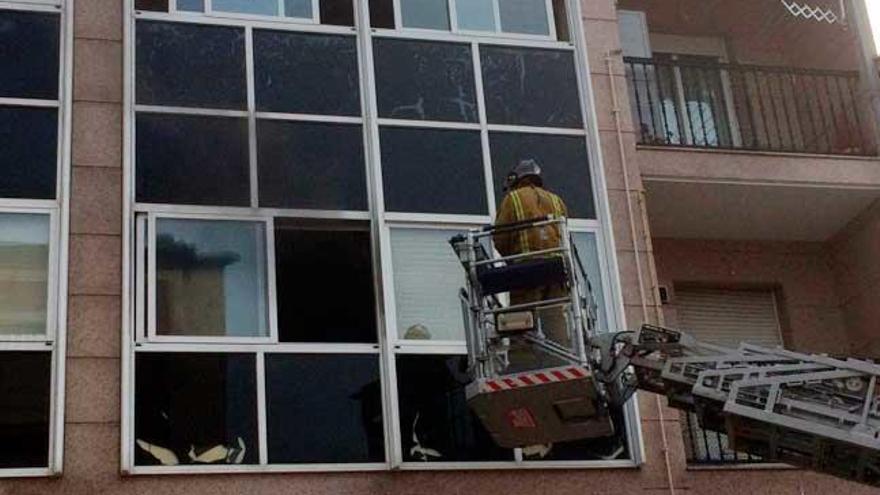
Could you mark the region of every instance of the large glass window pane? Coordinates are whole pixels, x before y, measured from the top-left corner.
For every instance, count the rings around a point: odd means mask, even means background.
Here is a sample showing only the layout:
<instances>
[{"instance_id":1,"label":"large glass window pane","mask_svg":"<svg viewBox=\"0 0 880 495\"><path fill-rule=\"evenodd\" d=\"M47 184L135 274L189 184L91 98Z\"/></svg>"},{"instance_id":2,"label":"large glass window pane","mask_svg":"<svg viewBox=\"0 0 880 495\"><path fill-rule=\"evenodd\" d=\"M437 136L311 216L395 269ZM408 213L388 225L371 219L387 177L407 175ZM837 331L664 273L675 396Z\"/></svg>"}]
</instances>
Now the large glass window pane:
<instances>
[{"instance_id":1,"label":"large glass window pane","mask_svg":"<svg viewBox=\"0 0 880 495\"><path fill-rule=\"evenodd\" d=\"M377 100L380 117L409 119L472 122L478 121L472 56L470 46L461 44L387 39L375 39L374 44L377 96Z\"/></svg>"},{"instance_id":2,"label":"large glass window pane","mask_svg":"<svg viewBox=\"0 0 880 495\"><path fill-rule=\"evenodd\" d=\"M375 343L377 339L375 304L369 225L365 222L310 222L276 219L275 244L279 341L288 342Z\"/></svg>"},{"instance_id":3,"label":"large glass window pane","mask_svg":"<svg viewBox=\"0 0 880 495\"><path fill-rule=\"evenodd\" d=\"M258 462L258 451L255 357L251 354L160 353L137 353L135 361L135 465L220 464L254 464Z\"/></svg>"},{"instance_id":4,"label":"large glass window pane","mask_svg":"<svg viewBox=\"0 0 880 495\"><path fill-rule=\"evenodd\" d=\"M464 340L463 320L460 301L458 297L459 289L465 285L465 273L448 241L459 232L451 230L411 229L393 228L391 232L391 251L398 337L402 339L421 340Z\"/></svg>"},{"instance_id":5,"label":"large glass window pane","mask_svg":"<svg viewBox=\"0 0 880 495\"><path fill-rule=\"evenodd\" d=\"M290 113L344 115L361 115L356 39L352 36L321 35L278 31L256 30L254 34L255 80L256 101L258 110Z\"/></svg>"},{"instance_id":6,"label":"large glass window pane","mask_svg":"<svg viewBox=\"0 0 880 495\"><path fill-rule=\"evenodd\" d=\"M46 333L47 327L48 269L49 262L50 220L48 215L36 214L0 213L0 335L38 335Z\"/></svg>"},{"instance_id":7,"label":"large glass window pane","mask_svg":"<svg viewBox=\"0 0 880 495\"><path fill-rule=\"evenodd\" d=\"M268 354L266 358L268 458L270 463L357 463L385 461L381 390L378 355L312 355Z\"/></svg>"},{"instance_id":8,"label":"large glass window pane","mask_svg":"<svg viewBox=\"0 0 880 495\"><path fill-rule=\"evenodd\" d=\"M504 196L503 187L508 172L520 161L526 159L534 159L540 164L545 187L560 196L566 204L570 217L591 219L596 218L591 182L590 167L586 150L584 136L559 136L518 133L490 133L490 142L496 198L499 203Z\"/></svg>"},{"instance_id":9,"label":"large glass window pane","mask_svg":"<svg viewBox=\"0 0 880 495\"><path fill-rule=\"evenodd\" d=\"M51 352L16 352L4 351L0 356L0 468L28 468L48 466L51 375Z\"/></svg>"},{"instance_id":10,"label":"large glass window pane","mask_svg":"<svg viewBox=\"0 0 880 495\"><path fill-rule=\"evenodd\" d=\"M159 219L156 228L156 328L158 335L195 336L261 337L268 335L266 239L265 224L261 222L176 219Z\"/></svg>"},{"instance_id":11,"label":"large glass window pane","mask_svg":"<svg viewBox=\"0 0 880 495\"><path fill-rule=\"evenodd\" d=\"M487 31L496 31L493 2L496 0L456 0L456 13L459 30Z\"/></svg>"},{"instance_id":12,"label":"large glass window pane","mask_svg":"<svg viewBox=\"0 0 880 495\"><path fill-rule=\"evenodd\" d=\"M258 147L260 206L272 207L335 210L368 210L367 199L362 127L358 125L323 124L283 121L260 120L258 124Z\"/></svg>"},{"instance_id":13,"label":"large glass window pane","mask_svg":"<svg viewBox=\"0 0 880 495\"><path fill-rule=\"evenodd\" d=\"M387 211L460 214L487 214L487 206L480 136L479 132L466 131L387 127L380 130L385 204Z\"/></svg>"},{"instance_id":14,"label":"large glass window pane","mask_svg":"<svg viewBox=\"0 0 880 495\"><path fill-rule=\"evenodd\" d=\"M312 0L284 0L284 15L288 17L305 18L312 18Z\"/></svg>"},{"instance_id":15,"label":"large glass window pane","mask_svg":"<svg viewBox=\"0 0 880 495\"><path fill-rule=\"evenodd\" d=\"M574 232L572 235L574 243L590 283L594 300L597 306L597 325L600 332L610 331L607 315L605 308L605 299L603 291L602 272L599 261L597 239L596 234L585 232Z\"/></svg>"},{"instance_id":16,"label":"large glass window pane","mask_svg":"<svg viewBox=\"0 0 880 495\"><path fill-rule=\"evenodd\" d=\"M497 446L467 405L464 386L471 381L466 371L467 365L465 356L421 355L397 356L397 378L402 449L404 462L422 462L513 461L513 452Z\"/></svg>"},{"instance_id":17,"label":"large glass window pane","mask_svg":"<svg viewBox=\"0 0 880 495\"><path fill-rule=\"evenodd\" d=\"M259 15L275 16L279 15L279 5L278 0L212 0L212 9L217 12L222 12L241 13ZM294 2L288 0L288 3L293 4Z\"/></svg>"},{"instance_id":18,"label":"large glass window pane","mask_svg":"<svg viewBox=\"0 0 880 495\"><path fill-rule=\"evenodd\" d=\"M400 0L401 15L403 26L409 28L416 28L446 30L450 30L447 0Z\"/></svg>"},{"instance_id":19,"label":"large glass window pane","mask_svg":"<svg viewBox=\"0 0 880 495\"><path fill-rule=\"evenodd\" d=\"M493 46L482 46L481 54L484 88L489 122L493 124L521 125L555 127L581 127L582 123L573 51L563 50L531 49Z\"/></svg>"},{"instance_id":20,"label":"large glass window pane","mask_svg":"<svg viewBox=\"0 0 880 495\"><path fill-rule=\"evenodd\" d=\"M60 36L60 26L59 15L8 10L0 10L0 97L40 98L54 100L58 99Z\"/></svg>"},{"instance_id":21,"label":"large glass window pane","mask_svg":"<svg viewBox=\"0 0 880 495\"><path fill-rule=\"evenodd\" d=\"M240 28L198 25L194 24L138 21L136 36L136 98L138 104L203 107L226 109L246 109L245 55L244 29Z\"/></svg>"},{"instance_id":22,"label":"large glass window pane","mask_svg":"<svg viewBox=\"0 0 880 495\"><path fill-rule=\"evenodd\" d=\"M498 0L502 31L506 32L527 34L544 35L549 35L549 26L545 0Z\"/></svg>"},{"instance_id":23,"label":"large glass window pane","mask_svg":"<svg viewBox=\"0 0 880 495\"><path fill-rule=\"evenodd\" d=\"M39 108L0 106L0 197L13 198L54 199L56 190L58 124L57 109L51 108Z\"/></svg>"},{"instance_id":24,"label":"large glass window pane","mask_svg":"<svg viewBox=\"0 0 880 495\"><path fill-rule=\"evenodd\" d=\"M138 113L136 125L136 199L141 202L231 206L246 206L250 205L248 130L246 119L218 117L173 115Z\"/></svg>"}]
</instances>

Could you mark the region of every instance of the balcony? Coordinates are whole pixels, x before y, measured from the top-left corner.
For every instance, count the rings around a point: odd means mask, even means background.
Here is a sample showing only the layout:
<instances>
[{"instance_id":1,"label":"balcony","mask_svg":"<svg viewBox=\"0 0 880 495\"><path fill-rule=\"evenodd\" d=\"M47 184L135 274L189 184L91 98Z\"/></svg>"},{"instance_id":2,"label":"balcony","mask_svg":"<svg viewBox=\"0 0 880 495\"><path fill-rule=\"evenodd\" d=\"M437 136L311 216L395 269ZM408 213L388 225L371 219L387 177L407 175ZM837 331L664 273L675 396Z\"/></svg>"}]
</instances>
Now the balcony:
<instances>
[{"instance_id":1,"label":"balcony","mask_svg":"<svg viewBox=\"0 0 880 495\"><path fill-rule=\"evenodd\" d=\"M858 71L814 70L766 66L719 63L695 56L658 54L651 58L624 57L629 87L630 98L639 144L644 145L835 155L870 156L877 154L870 132L868 106L861 98Z\"/></svg>"}]
</instances>

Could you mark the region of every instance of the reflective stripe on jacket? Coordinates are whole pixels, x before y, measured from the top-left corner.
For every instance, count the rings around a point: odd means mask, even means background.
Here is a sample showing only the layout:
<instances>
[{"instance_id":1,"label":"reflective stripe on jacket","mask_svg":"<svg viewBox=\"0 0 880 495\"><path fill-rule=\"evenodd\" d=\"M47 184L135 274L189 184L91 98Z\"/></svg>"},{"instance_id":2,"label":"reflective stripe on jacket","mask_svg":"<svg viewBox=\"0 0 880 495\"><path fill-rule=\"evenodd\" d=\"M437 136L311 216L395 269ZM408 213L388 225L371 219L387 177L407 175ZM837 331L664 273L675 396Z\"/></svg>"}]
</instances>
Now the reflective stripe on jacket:
<instances>
[{"instance_id":1,"label":"reflective stripe on jacket","mask_svg":"<svg viewBox=\"0 0 880 495\"><path fill-rule=\"evenodd\" d=\"M542 188L532 185L525 185L510 191L503 200L498 210L495 225L501 225L526 220L546 217L550 215L557 217L567 216L567 209L563 201L556 195ZM557 224L510 232L498 233L493 236L496 249L504 256L508 256L558 247L560 243L560 233Z\"/></svg>"}]
</instances>

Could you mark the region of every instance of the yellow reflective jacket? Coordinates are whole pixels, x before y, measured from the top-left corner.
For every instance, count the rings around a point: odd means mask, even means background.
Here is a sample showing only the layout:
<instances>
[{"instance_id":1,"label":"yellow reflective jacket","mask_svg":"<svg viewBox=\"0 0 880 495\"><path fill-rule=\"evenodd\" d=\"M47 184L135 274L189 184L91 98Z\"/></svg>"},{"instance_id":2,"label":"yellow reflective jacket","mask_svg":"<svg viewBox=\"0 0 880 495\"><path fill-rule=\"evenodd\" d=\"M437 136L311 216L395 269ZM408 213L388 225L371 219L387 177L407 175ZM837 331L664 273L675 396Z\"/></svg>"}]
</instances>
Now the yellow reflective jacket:
<instances>
[{"instance_id":1,"label":"yellow reflective jacket","mask_svg":"<svg viewBox=\"0 0 880 495\"><path fill-rule=\"evenodd\" d=\"M557 217L567 216L567 209L564 203L557 195L537 186L528 184L516 188L510 191L503 200L498 210L495 225L500 225L538 218L544 218L550 215ZM496 233L493 237L496 249L504 256L508 256L558 247L560 243L560 233L558 225L547 226L508 232Z\"/></svg>"}]
</instances>

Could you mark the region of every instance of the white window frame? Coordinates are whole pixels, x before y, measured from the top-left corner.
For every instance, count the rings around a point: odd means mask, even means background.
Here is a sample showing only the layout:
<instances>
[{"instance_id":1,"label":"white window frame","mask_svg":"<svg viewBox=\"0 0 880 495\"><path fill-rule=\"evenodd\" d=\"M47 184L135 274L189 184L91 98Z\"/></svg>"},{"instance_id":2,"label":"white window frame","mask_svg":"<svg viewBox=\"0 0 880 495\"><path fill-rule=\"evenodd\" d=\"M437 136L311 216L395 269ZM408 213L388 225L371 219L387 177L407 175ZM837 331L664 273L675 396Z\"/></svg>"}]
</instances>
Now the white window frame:
<instances>
[{"instance_id":1,"label":"white window frame","mask_svg":"<svg viewBox=\"0 0 880 495\"><path fill-rule=\"evenodd\" d=\"M401 2L406 0L393 0L395 26L396 30L419 35L429 35L435 33L449 33L480 37L490 37L507 38L520 40L557 41L557 32L555 22L554 10L552 0L544 0L548 26L548 34L544 35L510 32L502 30L499 2L505 0L492 0L493 10L494 31L488 31L459 29L456 7L457 0L446 0L449 30L437 29L408 27L403 25L403 20Z\"/></svg>"},{"instance_id":2,"label":"white window frame","mask_svg":"<svg viewBox=\"0 0 880 495\"><path fill-rule=\"evenodd\" d=\"M0 0L0 9L42 13L59 14L59 51L58 98L54 100L23 98L0 98L0 105L58 109L58 127L55 199L43 200L0 198L0 213L42 214L50 218L46 333L42 335L3 336L0 340L0 357L3 351L37 351L50 353L49 426L47 463L45 467L0 469L0 478L39 477L57 476L63 472L64 437L65 369L68 293L69 223L70 157L72 117L71 97L72 93L73 31L73 0Z\"/></svg>"},{"instance_id":3,"label":"white window frame","mask_svg":"<svg viewBox=\"0 0 880 495\"><path fill-rule=\"evenodd\" d=\"M138 224L146 227L146 232L139 228L136 235L136 243L146 249L136 259L136 271L146 283L146 292L140 291L136 302L138 331L135 342L147 342L223 344L261 344L278 342L274 239L274 222L272 217L236 216L232 215L220 216L207 214L150 212L138 218ZM263 255L266 263L265 276L266 300L261 302L266 320L268 334L264 336L226 336L160 335L157 331L157 274L156 230L158 222L165 219L176 220L234 221L260 224L264 226ZM140 328L145 322L147 328ZM145 234L147 239L140 239Z\"/></svg>"},{"instance_id":4,"label":"white window frame","mask_svg":"<svg viewBox=\"0 0 880 495\"><path fill-rule=\"evenodd\" d=\"M313 24L320 24L320 0L311 0L312 17L288 17L284 15L285 9L285 0L277 0L277 9L275 15L271 15L240 13L218 10L214 10L213 5L213 0L203 0L204 8L204 12L198 12L183 10L179 10L177 6L178 0L168 0L168 13L172 14L197 17L211 17L231 19L248 19L258 21Z\"/></svg>"},{"instance_id":5,"label":"white window frame","mask_svg":"<svg viewBox=\"0 0 880 495\"><path fill-rule=\"evenodd\" d=\"M371 29L365 20L370 18L368 2L355 1L355 28L260 20L239 16L229 18L137 11L133 9L134 0L125 0L125 66L124 185L123 287L122 419L120 441L122 472L128 474L274 472L333 472L337 471L418 470L629 468L638 466L644 457L638 413L633 400L625 406L629 459L606 461L523 461L520 455L503 462L412 463L403 461L396 380L396 356L400 354L466 354L464 341L411 342L397 339L394 309L390 243L390 228L402 227L434 228L438 226L459 229L489 224L496 212L489 142L490 131L582 136L589 161L597 220L575 219L569 221L573 231L595 232L603 276L602 286L610 328L623 328L623 311L602 162L589 77L579 1L569 0L566 8L573 42L505 36L475 35L442 31ZM132 259L134 217L143 213L179 215L202 214L224 219L234 215L248 218L287 217L310 219L369 221L371 231L378 337L376 344L224 343L136 342L133 337L137 327L134 294L139 287L131 282L136 267ZM259 367L266 353L289 352L375 354L380 364L386 462L362 464L318 464L266 465L265 445L261 446L261 464L247 466L219 465L143 466L134 465L134 359L136 352L231 352L244 351L256 353ZM240 111L152 107L138 106L134 100L134 23L139 19L244 27L249 41L253 29L267 28L309 33L357 35L362 116L348 117L263 113L254 110L253 42L247 42L248 109ZM158 111L246 117L250 120L251 178L251 207L192 206L137 203L134 194L134 124L137 111ZM364 134L364 149L369 211L324 211L258 207L255 124L257 118L361 124ZM379 133L380 126L462 129L480 132L488 212L484 215L444 215L385 212ZM477 122L457 123L378 118L372 39L385 38L457 42L471 45L479 117ZM583 126L576 128L553 128L488 124L483 94L479 44L571 50L574 54ZM265 402L260 406L261 438L265 438ZM258 369L258 388L266 381ZM548 22L555 27L553 14L548 14ZM394 10L398 26L400 13Z\"/></svg>"}]
</instances>

